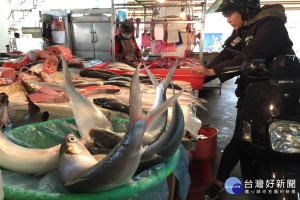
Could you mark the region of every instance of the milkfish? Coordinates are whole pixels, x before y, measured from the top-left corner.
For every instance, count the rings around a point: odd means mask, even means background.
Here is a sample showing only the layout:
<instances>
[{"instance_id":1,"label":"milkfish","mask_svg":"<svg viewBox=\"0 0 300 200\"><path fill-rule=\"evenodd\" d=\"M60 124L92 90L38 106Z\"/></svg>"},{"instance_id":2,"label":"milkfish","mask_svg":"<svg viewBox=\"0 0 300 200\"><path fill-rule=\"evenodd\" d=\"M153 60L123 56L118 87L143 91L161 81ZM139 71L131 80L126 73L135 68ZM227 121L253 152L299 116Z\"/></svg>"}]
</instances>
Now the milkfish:
<instances>
[{"instance_id":1,"label":"milkfish","mask_svg":"<svg viewBox=\"0 0 300 200\"><path fill-rule=\"evenodd\" d=\"M95 104L107 109L112 110L119 111L127 113L129 113L129 105L127 104L125 104L114 98L98 97L99 98L94 98L93 101ZM143 113L147 113L149 110L150 109L143 108Z\"/></svg>"},{"instance_id":2,"label":"milkfish","mask_svg":"<svg viewBox=\"0 0 300 200\"><path fill-rule=\"evenodd\" d=\"M106 81L102 84L107 85L113 85L121 87L130 87L130 82L126 81L122 81L118 80L119 81Z\"/></svg>"},{"instance_id":3,"label":"milkfish","mask_svg":"<svg viewBox=\"0 0 300 200\"><path fill-rule=\"evenodd\" d=\"M72 84L71 75L69 71L67 63L65 59L61 55L63 70L63 84L57 84L32 81L35 84L39 85L43 87L48 87L55 90L63 91L68 94L70 99L70 103L72 110L81 138L89 140L90 139L89 132L92 128L101 128L105 129L112 130L112 125L103 113L89 100L84 96L77 91Z\"/></svg>"},{"instance_id":4,"label":"milkfish","mask_svg":"<svg viewBox=\"0 0 300 200\"><path fill-rule=\"evenodd\" d=\"M17 122L13 123L12 128L17 128L17 127L25 125L34 123L43 121L47 121L49 117L49 113L46 111L42 113L40 107L33 103L29 97L27 96L29 95L25 95L27 99L28 103L28 110L26 114L19 120Z\"/></svg>"},{"instance_id":5,"label":"milkfish","mask_svg":"<svg viewBox=\"0 0 300 200\"><path fill-rule=\"evenodd\" d=\"M102 70L98 70L88 69L90 70L86 70L80 71L79 75L83 77L100 78L106 80L110 79L109 78L121 76L118 74L110 71Z\"/></svg>"},{"instance_id":6,"label":"milkfish","mask_svg":"<svg viewBox=\"0 0 300 200\"><path fill-rule=\"evenodd\" d=\"M167 109L169 105L175 101L183 91L176 94L154 110L148 112L146 116L142 114L142 108L140 96L140 88L138 80L138 71L139 67L138 66L130 88L130 107L129 126L127 133L119 143L112 150L108 155L99 162L92 156L81 142L72 134L67 135L61 147L58 165L58 176L64 187L71 192L95 192L102 191L117 187L126 184L133 176L140 162L143 136L145 131L150 124Z\"/></svg>"},{"instance_id":7,"label":"milkfish","mask_svg":"<svg viewBox=\"0 0 300 200\"><path fill-rule=\"evenodd\" d=\"M142 171L162 162L164 162L171 158L175 153L180 145L185 132L184 129L184 117L183 112L178 102L179 101L175 101L173 105L173 110L172 117L170 125L164 134L156 141L152 144L148 146L145 148L141 157L141 161L136 173L138 174Z\"/></svg>"},{"instance_id":8,"label":"milkfish","mask_svg":"<svg viewBox=\"0 0 300 200\"><path fill-rule=\"evenodd\" d=\"M159 83L152 73L145 67L152 82L156 89L156 94L154 102L152 106L149 111L154 110L161 104L166 101L166 91L174 74L177 67L178 60L170 70L166 77L167 78L160 83ZM166 110L159 118L148 127L144 135L143 144L144 145L149 145L156 141L161 135L165 130L167 123L168 113ZM101 145L99 146L104 146L104 141L115 140L110 142L110 144L113 144L117 142L116 140L120 140L123 136L123 134L111 132L112 136L108 136L110 132L103 131L103 129L99 128L100 129L95 128L90 131L90 136L92 137L96 144ZM104 140L103 137L108 137ZM97 136L97 134L101 135L102 136ZM99 138L102 138L102 139L99 140Z\"/></svg>"},{"instance_id":9,"label":"milkfish","mask_svg":"<svg viewBox=\"0 0 300 200\"><path fill-rule=\"evenodd\" d=\"M0 101L1 99L0 104L0 130L4 129L9 123L10 125L10 122L8 114L9 110L9 106L8 95L5 93L0 93Z\"/></svg>"},{"instance_id":10,"label":"milkfish","mask_svg":"<svg viewBox=\"0 0 300 200\"><path fill-rule=\"evenodd\" d=\"M12 171L27 174L40 175L45 173L57 167L57 163L59 155L59 151L60 145L55 146L47 149L38 149L26 148L18 145L12 142L8 139L0 131L0 167Z\"/></svg>"},{"instance_id":11,"label":"milkfish","mask_svg":"<svg viewBox=\"0 0 300 200\"><path fill-rule=\"evenodd\" d=\"M145 68L156 90L156 94L154 102L151 108L150 107L150 111L157 108L159 105L166 101L166 91L170 83L177 68L178 60L178 58L175 63L168 73L165 79L160 83L158 81L155 77L145 65ZM162 115L154 122L148 127L145 133L144 143L148 144L149 145L156 141L162 134L164 130L165 131L167 123L168 115L168 110L166 110L163 115Z\"/></svg>"}]
</instances>

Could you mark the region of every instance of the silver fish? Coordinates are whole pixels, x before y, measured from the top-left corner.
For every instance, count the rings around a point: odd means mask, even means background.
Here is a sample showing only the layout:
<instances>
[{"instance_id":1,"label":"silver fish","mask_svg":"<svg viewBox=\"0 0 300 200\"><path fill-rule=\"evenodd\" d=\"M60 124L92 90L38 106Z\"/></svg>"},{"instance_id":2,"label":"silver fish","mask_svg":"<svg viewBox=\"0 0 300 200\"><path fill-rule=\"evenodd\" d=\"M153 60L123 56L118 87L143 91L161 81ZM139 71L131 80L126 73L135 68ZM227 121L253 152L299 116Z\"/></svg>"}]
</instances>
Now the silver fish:
<instances>
[{"instance_id":1,"label":"silver fish","mask_svg":"<svg viewBox=\"0 0 300 200\"><path fill-rule=\"evenodd\" d=\"M184 117L183 112L178 102L179 101L175 101L173 105L173 112L171 121L170 125L165 133L156 141L152 144L146 147L142 155L140 164L138 168L136 173L138 173L155 165L159 163L164 162L173 156L177 150L179 146L180 145L185 132L184 129Z\"/></svg>"},{"instance_id":2,"label":"silver fish","mask_svg":"<svg viewBox=\"0 0 300 200\"><path fill-rule=\"evenodd\" d=\"M8 139L0 131L0 167L9 170L26 174L30 174L39 175L43 174L55 168L56 168L59 155L59 151L60 145L55 146L51 148L45 149L35 149L22 147L12 142Z\"/></svg>"},{"instance_id":3,"label":"silver fish","mask_svg":"<svg viewBox=\"0 0 300 200\"><path fill-rule=\"evenodd\" d=\"M26 114L19 120L17 122L13 123L12 128L17 128L17 127L25 125L34 123L43 121L47 121L49 117L49 113L46 111L42 113L41 114L41 109L37 105L32 102L28 96L29 95L25 95L27 99L28 103L28 110Z\"/></svg>"},{"instance_id":4,"label":"silver fish","mask_svg":"<svg viewBox=\"0 0 300 200\"><path fill-rule=\"evenodd\" d=\"M160 83L159 83L155 77L146 66L144 66L156 90L156 94L154 102L151 108L150 107L150 111L157 108L159 105L166 101L166 91L175 72L177 68L178 62L178 58L175 63L168 73L165 79ZM168 111L166 110L163 115L162 115L154 122L148 127L145 133L144 142L144 144L148 144L149 145L156 141L162 134L165 131L167 123L168 115Z\"/></svg>"},{"instance_id":5,"label":"silver fish","mask_svg":"<svg viewBox=\"0 0 300 200\"><path fill-rule=\"evenodd\" d=\"M156 94L154 102L152 106L149 111L154 110L160 105L164 102L166 101L166 91L174 74L177 67L178 60L176 60L176 61L173 67L172 67L167 75L165 80L163 80L160 84L158 81L155 77L145 65L145 67L152 82L155 87L156 91ZM169 111L165 111L158 119L149 126L144 134L143 145L149 145L156 141L162 134L165 130L167 124L168 112ZM90 135L96 143L97 144L101 146L104 146L107 148L121 140L124 134L109 132L94 128L95 129L91 129ZM104 143L110 144L107 146L105 146L106 144Z\"/></svg>"},{"instance_id":6,"label":"silver fish","mask_svg":"<svg viewBox=\"0 0 300 200\"><path fill-rule=\"evenodd\" d=\"M120 142L104 159L97 163L96 159L91 155L88 152L82 144L72 135L67 136L61 148L58 167L58 175L63 185L69 190L73 192L94 192L106 190L126 184L133 176L140 162L142 142L144 133L147 127L161 115L179 96L183 91L176 94L154 110L148 112L146 116L143 115L140 94L140 89L138 79L138 71L139 67L137 67L130 89L130 106L129 127L127 133Z\"/></svg>"},{"instance_id":7,"label":"silver fish","mask_svg":"<svg viewBox=\"0 0 300 200\"><path fill-rule=\"evenodd\" d=\"M63 74L63 84L57 84L41 82L31 81L33 83L43 87L47 87L54 90L63 91L69 95L70 101L71 106L73 113L81 138L90 139L89 132L92 128L101 128L105 129L112 130L112 126L104 114L89 100L84 96L77 91L72 84L71 75L68 69L68 65L62 55L61 58L62 58Z\"/></svg>"}]
</instances>

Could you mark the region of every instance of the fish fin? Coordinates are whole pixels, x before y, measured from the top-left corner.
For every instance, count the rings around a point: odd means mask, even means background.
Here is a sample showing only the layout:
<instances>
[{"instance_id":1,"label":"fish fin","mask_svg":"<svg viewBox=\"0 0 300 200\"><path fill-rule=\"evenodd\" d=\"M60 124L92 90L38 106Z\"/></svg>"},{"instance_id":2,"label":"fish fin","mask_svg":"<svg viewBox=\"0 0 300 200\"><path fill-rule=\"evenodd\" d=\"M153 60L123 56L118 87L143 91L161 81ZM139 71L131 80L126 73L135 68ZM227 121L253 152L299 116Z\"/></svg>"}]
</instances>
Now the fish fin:
<instances>
[{"instance_id":1,"label":"fish fin","mask_svg":"<svg viewBox=\"0 0 300 200\"><path fill-rule=\"evenodd\" d=\"M129 109L129 126L127 127L131 127L138 119L145 115L142 112L142 106L140 90L139 77L139 72L140 64L136 69L132 78L132 81L130 86L130 90Z\"/></svg>"},{"instance_id":2,"label":"fish fin","mask_svg":"<svg viewBox=\"0 0 300 200\"><path fill-rule=\"evenodd\" d=\"M34 112L40 112L40 107L36 105L36 104L32 102L28 95L24 92L25 95L28 102L28 110L30 110Z\"/></svg>"},{"instance_id":3,"label":"fish fin","mask_svg":"<svg viewBox=\"0 0 300 200\"><path fill-rule=\"evenodd\" d=\"M160 84L156 78L153 74L144 63L144 68L145 68L151 81L155 88Z\"/></svg>"},{"instance_id":4,"label":"fish fin","mask_svg":"<svg viewBox=\"0 0 300 200\"><path fill-rule=\"evenodd\" d=\"M194 103L198 106L202 108L202 109L207 111L207 108L202 104L204 103L208 103L208 101L204 99L195 97L191 95L190 96L190 97L193 103Z\"/></svg>"},{"instance_id":5,"label":"fish fin","mask_svg":"<svg viewBox=\"0 0 300 200\"><path fill-rule=\"evenodd\" d=\"M150 111L146 114L145 118L147 125L147 129L149 125L158 118L161 114L165 112L170 105L177 100L179 96L183 93L186 87L186 85L182 90L171 97L161 104L156 108L155 109Z\"/></svg>"},{"instance_id":6,"label":"fish fin","mask_svg":"<svg viewBox=\"0 0 300 200\"><path fill-rule=\"evenodd\" d=\"M168 88L169 85L171 80L172 80L173 77L178 65L178 59L177 57L176 61L173 66L168 73L166 77L161 83L164 87L165 89Z\"/></svg>"},{"instance_id":7,"label":"fish fin","mask_svg":"<svg viewBox=\"0 0 300 200\"><path fill-rule=\"evenodd\" d=\"M63 72L63 81L65 85L72 85L72 79L71 74L69 70L68 65L62 54L61 55L62 64Z\"/></svg>"},{"instance_id":8,"label":"fish fin","mask_svg":"<svg viewBox=\"0 0 300 200\"><path fill-rule=\"evenodd\" d=\"M40 86L43 87L49 88L57 91L64 91L64 85L62 84L49 83L43 82L38 82L33 80L29 80L30 82Z\"/></svg>"},{"instance_id":9,"label":"fish fin","mask_svg":"<svg viewBox=\"0 0 300 200\"><path fill-rule=\"evenodd\" d=\"M45 111L45 113L44 111L41 117L41 121L47 121L49 117L49 112Z\"/></svg>"}]
</instances>

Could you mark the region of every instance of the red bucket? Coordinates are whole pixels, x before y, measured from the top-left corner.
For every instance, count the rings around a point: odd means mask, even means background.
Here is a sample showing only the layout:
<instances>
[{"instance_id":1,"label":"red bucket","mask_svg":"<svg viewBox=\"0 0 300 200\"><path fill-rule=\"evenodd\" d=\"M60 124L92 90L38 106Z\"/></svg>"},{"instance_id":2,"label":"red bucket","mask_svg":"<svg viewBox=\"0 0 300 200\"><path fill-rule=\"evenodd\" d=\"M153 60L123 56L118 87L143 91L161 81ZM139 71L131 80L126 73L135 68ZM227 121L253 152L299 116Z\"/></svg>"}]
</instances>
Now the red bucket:
<instances>
[{"instance_id":1,"label":"red bucket","mask_svg":"<svg viewBox=\"0 0 300 200\"><path fill-rule=\"evenodd\" d=\"M200 136L206 137L202 139L201 137L198 140L197 145L195 151L191 151L191 153L194 159L197 160L210 160L216 157L217 153L217 139L218 129L211 127L201 127L198 132L198 136Z\"/></svg>"}]
</instances>

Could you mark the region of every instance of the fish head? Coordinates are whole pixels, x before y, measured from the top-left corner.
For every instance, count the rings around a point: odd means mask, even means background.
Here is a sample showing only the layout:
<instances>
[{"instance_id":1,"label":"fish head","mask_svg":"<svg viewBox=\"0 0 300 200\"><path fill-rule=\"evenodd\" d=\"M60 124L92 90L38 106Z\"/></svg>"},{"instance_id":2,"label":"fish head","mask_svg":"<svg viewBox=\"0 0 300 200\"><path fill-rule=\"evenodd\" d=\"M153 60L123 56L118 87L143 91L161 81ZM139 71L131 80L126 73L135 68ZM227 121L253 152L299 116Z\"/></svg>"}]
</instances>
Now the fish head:
<instances>
[{"instance_id":1,"label":"fish head","mask_svg":"<svg viewBox=\"0 0 300 200\"><path fill-rule=\"evenodd\" d=\"M75 135L70 133L65 138L63 143L62 144L61 149L61 153L72 154L79 154L83 153L86 149L85 147L79 140Z\"/></svg>"},{"instance_id":2,"label":"fish head","mask_svg":"<svg viewBox=\"0 0 300 200\"><path fill-rule=\"evenodd\" d=\"M37 92L41 87L33 83L28 80L21 80L21 83L22 85L25 89L28 94L31 94Z\"/></svg>"}]
</instances>

